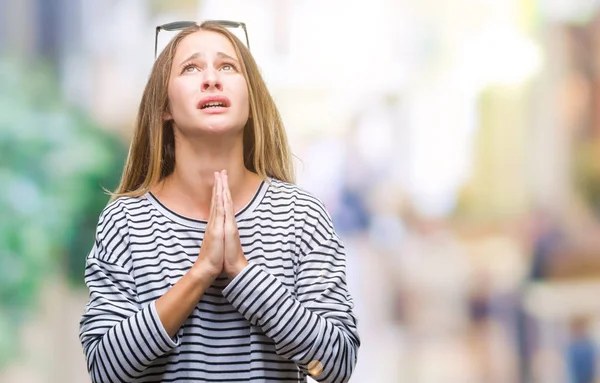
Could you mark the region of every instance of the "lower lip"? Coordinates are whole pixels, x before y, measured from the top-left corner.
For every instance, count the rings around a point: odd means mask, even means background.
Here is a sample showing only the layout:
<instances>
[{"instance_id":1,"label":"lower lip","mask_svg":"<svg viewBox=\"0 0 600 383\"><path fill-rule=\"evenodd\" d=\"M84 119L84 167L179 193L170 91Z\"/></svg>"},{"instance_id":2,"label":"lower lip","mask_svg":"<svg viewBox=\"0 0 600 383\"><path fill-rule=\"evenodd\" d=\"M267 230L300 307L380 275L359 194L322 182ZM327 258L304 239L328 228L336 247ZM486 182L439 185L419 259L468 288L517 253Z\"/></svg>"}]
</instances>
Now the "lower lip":
<instances>
[{"instance_id":1,"label":"lower lip","mask_svg":"<svg viewBox=\"0 0 600 383\"><path fill-rule=\"evenodd\" d=\"M209 108L200 109L203 113L210 114L218 114L223 113L228 109L225 107L207 107Z\"/></svg>"}]
</instances>

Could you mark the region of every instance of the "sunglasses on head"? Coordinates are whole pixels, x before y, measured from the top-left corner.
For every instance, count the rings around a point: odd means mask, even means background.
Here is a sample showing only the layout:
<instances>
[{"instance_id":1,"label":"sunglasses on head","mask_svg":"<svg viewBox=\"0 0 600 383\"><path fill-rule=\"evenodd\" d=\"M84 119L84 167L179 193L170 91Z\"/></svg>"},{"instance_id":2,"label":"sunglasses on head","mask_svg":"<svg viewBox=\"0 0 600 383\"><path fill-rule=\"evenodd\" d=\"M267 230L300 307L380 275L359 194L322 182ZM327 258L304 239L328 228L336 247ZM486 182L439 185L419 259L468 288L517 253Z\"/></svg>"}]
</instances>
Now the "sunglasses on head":
<instances>
[{"instance_id":1,"label":"sunglasses on head","mask_svg":"<svg viewBox=\"0 0 600 383\"><path fill-rule=\"evenodd\" d=\"M198 25L198 23L193 21L177 21L164 24L156 27L155 40L155 54L154 56L156 60L158 41L158 35L161 30L170 31L182 30L191 26ZM232 21L226 20L210 20L206 22L217 24L229 28L242 28L244 32L246 43L246 47L250 49L249 41L246 27L245 23L241 22Z\"/></svg>"}]
</instances>

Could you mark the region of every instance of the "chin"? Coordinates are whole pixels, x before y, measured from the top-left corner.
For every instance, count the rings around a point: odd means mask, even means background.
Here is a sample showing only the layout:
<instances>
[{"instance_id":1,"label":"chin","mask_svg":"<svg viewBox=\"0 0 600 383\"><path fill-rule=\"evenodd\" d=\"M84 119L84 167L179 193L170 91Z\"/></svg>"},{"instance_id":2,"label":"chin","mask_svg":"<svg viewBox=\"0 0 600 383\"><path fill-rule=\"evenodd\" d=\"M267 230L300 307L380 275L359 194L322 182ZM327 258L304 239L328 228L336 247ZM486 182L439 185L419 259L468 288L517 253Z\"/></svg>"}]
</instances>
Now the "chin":
<instances>
[{"instance_id":1,"label":"chin","mask_svg":"<svg viewBox=\"0 0 600 383\"><path fill-rule=\"evenodd\" d=\"M222 135L240 133L243 131L243 125L228 123L223 123L219 124L212 124L208 125L204 124L198 127L195 131L201 132L205 134L209 134Z\"/></svg>"},{"instance_id":2,"label":"chin","mask_svg":"<svg viewBox=\"0 0 600 383\"><path fill-rule=\"evenodd\" d=\"M227 118L227 116L211 116L211 118L194 119L196 121L190 121L186 124L180 124L175 123L175 128L180 131L183 135L190 136L222 135L242 133L247 120L245 121L238 119Z\"/></svg>"}]
</instances>

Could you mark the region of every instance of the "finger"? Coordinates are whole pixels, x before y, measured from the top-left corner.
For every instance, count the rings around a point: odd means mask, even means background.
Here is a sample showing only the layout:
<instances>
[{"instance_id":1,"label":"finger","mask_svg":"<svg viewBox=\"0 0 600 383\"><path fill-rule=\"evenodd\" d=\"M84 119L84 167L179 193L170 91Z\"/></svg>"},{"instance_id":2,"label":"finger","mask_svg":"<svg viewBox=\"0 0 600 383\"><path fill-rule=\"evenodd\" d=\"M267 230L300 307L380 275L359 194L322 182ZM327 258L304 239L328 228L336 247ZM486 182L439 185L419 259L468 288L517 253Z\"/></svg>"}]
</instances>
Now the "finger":
<instances>
[{"instance_id":1,"label":"finger","mask_svg":"<svg viewBox=\"0 0 600 383\"><path fill-rule=\"evenodd\" d=\"M222 169L221 174L221 178L223 182L223 200L225 209L225 213L228 214L227 207L227 193L229 189L227 175L227 171Z\"/></svg>"},{"instance_id":2,"label":"finger","mask_svg":"<svg viewBox=\"0 0 600 383\"><path fill-rule=\"evenodd\" d=\"M223 185L224 203L226 218L230 220L233 216L233 210L231 201L230 192L227 175L223 175L225 176L222 176L223 181Z\"/></svg>"},{"instance_id":3,"label":"finger","mask_svg":"<svg viewBox=\"0 0 600 383\"><path fill-rule=\"evenodd\" d=\"M227 189L226 196L228 202L229 210L231 218L231 223L234 228L237 228L237 224L236 223L234 206L233 201L231 195L231 193L229 189Z\"/></svg>"},{"instance_id":4,"label":"finger","mask_svg":"<svg viewBox=\"0 0 600 383\"><path fill-rule=\"evenodd\" d=\"M226 198L228 199L231 210L232 216L235 214L233 202L231 194L231 190L228 188L227 187L226 194Z\"/></svg>"},{"instance_id":5,"label":"finger","mask_svg":"<svg viewBox=\"0 0 600 383\"><path fill-rule=\"evenodd\" d=\"M216 203L217 211L217 219L219 223L223 224L224 222L224 212L223 189L223 185L222 178L220 173L217 173L216 178L217 176L217 182L216 193L217 199Z\"/></svg>"},{"instance_id":6,"label":"finger","mask_svg":"<svg viewBox=\"0 0 600 383\"><path fill-rule=\"evenodd\" d=\"M229 223L230 230L234 235L236 238L239 235L238 230L236 219L236 213L234 207L233 198L232 200L231 192L229 188L226 188L226 195L225 197L227 201L228 209L230 218L228 221L228 225Z\"/></svg>"},{"instance_id":7,"label":"finger","mask_svg":"<svg viewBox=\"0 0 600 383\"><path fill-rule=\"evenodd\" d=\"M210 203L210 209L209 211L207 228L210 227L214 227L215 223L218 219L217 214L217 191L218 187L217 178L217 172L213 172L213 180L212 197Z\"/></svg>"},{"instance_id":8,"label":"finger","mask_svg":"<svg viewBox=\"0 0 600 383\"><path fill-rule=\"evenodd\" d=\"M215 218L216 210L216 205L217 177L217 172L213 172L213 184L211 202L209 213L209 223Z\"/></svg>"}]
</instances>

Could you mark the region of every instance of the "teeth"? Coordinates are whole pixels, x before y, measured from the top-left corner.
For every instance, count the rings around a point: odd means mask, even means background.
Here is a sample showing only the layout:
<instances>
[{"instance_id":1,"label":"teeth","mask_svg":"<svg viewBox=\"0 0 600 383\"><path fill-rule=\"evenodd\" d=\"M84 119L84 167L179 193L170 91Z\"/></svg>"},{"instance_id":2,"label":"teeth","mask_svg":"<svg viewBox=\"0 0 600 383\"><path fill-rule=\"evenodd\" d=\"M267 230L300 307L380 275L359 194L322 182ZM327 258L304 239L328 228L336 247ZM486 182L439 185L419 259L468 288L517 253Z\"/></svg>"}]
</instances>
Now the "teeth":
<instances>
[{"instance_id":1,"label":"teeth","mask_svg":"<svg viewBox=\"0 0 600 383\"><path fill-rule=\"evenodd\" d=\"M211 103L204 104L202 107L202 109L210 107L223 107L225 106L223 102L209 102Z\"/></svg>"}]
</instances>

